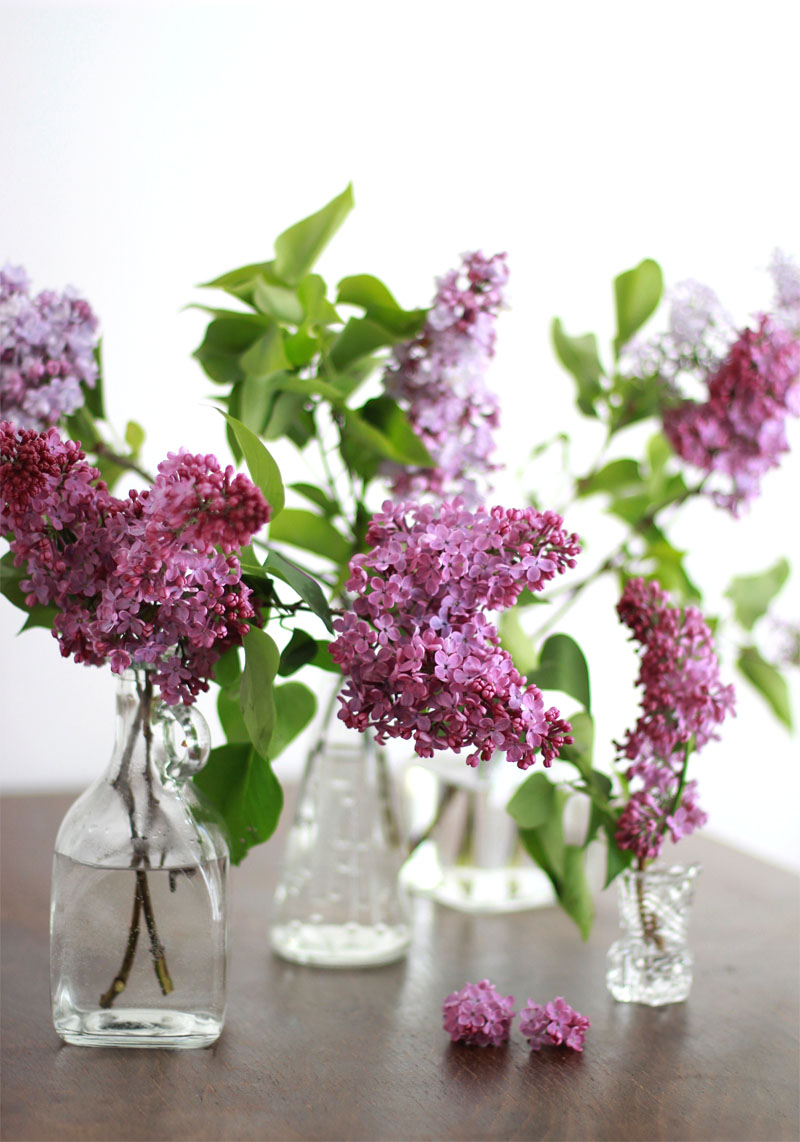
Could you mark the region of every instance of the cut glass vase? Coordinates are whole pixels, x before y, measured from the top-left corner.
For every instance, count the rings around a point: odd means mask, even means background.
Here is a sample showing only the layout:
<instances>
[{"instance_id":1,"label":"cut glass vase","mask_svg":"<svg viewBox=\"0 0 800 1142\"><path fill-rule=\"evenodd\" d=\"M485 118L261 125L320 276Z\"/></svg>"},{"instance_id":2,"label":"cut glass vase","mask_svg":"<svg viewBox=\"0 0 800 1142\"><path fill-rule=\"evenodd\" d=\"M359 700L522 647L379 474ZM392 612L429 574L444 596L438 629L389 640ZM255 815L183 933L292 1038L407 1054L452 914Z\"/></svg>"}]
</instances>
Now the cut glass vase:
<instances>
[{"instance_id":1,"label":"cut glass vase","mask_svg":"<svg viewBox=\"0 0 800 1142\"><path fill-rule=\"evenodd\" d=\"M606 982L609 991L617 1001L657 1006L680 1002L688 997L692 986L693 957L687 943L688 920L700 865L663 867L655 865L642 870L627 869L617 878L620 920L625 935L612 945L608 953Z\"/></svg>"}]
</instances>

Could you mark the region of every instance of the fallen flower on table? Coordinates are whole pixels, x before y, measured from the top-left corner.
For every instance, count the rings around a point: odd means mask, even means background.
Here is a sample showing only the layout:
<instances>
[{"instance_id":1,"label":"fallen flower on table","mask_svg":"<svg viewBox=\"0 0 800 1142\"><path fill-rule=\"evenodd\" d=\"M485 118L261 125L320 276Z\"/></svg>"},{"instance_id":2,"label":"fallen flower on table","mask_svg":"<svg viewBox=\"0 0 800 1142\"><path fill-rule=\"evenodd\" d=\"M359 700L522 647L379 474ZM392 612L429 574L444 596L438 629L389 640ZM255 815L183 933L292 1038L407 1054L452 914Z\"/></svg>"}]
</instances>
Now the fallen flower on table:
<instances>
[{"instance_id":1,"label":"fallen flower on table","mask_svg":"<svg viewBox=\"0 0 800 1142\"><path fill-rule=\"evenodd\" d=\"M493 1045L498 1046L508 1040L514 1012L514 996L502 997L489 980L485 979L476 985L468 983L460 990L447 996L443 1005L444 1027L453 1042L461 1041L468 1045L484 1046Z\"/></svg>"},{"instance_id":2,"label":"fallen flower on table","mask_svg":"<svg viewBox=\"0 0 800 1142\"><path fill-rule=\"evenodd\" d=\"M558 996L543 1006L535 1003L529 999L527 1004L520 1013L520 1030L529 1041L531 1049L537 1051L544 1045L565 1046L579 1052L582 1052L586 1031L590 1026L590 1020L575 1011L562 997Z\"/></svg>"}]
</instances>

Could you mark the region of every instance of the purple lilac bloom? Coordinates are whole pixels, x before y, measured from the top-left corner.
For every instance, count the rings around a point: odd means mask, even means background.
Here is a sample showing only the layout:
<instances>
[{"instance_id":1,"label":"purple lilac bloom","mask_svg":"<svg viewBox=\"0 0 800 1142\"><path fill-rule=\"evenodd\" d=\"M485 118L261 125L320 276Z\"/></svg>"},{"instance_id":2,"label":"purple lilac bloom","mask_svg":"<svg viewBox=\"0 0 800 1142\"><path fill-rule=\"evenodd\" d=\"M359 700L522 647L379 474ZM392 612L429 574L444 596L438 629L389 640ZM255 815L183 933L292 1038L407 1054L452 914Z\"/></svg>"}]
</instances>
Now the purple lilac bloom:
<instances>
[{"instance_id":1,"label":"purple lilac bloom","mask_svg":"<svg viewBox=\"0 0 800 1142\"><path fill-rule=\"evenodd\" d=\"M503 305L508 272L504 253L487 258L479 252L463 255L461 266L437 280L437 293L423 330L416 338L397 347L384 378L385 388L404 408L414 429L427 448L435 465L429 469L386 467L394 498L415 498L426 492L441 500L461 495L469 507L481 502L479 480L498 467L490 460L495 448L493 434L499 423L498 398L487 388L484 377L494 353L496 317Z\"/></svg>"},{"instance_id":2,"label":"purple lilac bloom","mask_svg":"<svg viewBox=\"0 0 800 1142\"><path fill-rule=\"evenodd\" d=\"M459 991L452 993L445 998L443 1005L444 1028L453 1042L461 1041L468 1045L484 1046L493 1045L498 1046L508 1040L514 1013L513 1008L514 1000L513 996L502 997L489 980L485 979L476 985L468 983Z\"/></svg>"},{"instance_id":3,"label":"purple lilac bloom","mask_svg":"<svg viewBox=\"0 0 800 1142\"><path fill-rule=\"evenodd\" d=\"M800 341L786 327L763 314L756 329L744 328L718 369L707 378L707 400L701 401L685 400L664 410L664 430L676 454L707 474L722 478L721 484L711 489L715 502L737 515L742 505L759 495L761 479L768 470L779 465L781 454L788 451L785 424L786 416L800 414Z\"/></svg>"},{"instance_id":4,"label":"purple lilac bloom","mask_svg":"<svg viewBox=\"0 0 800 1142\"><path fill-rule=\"evenodd\" d=\"M775 293L774 312L777 319L789 329L800 335L800 267L795 260L777 248L773 253L769 268L773 280Z\"/></svg>"},{"instance_id":5,"label":"purple lilac bloom","mask_svg":"<svg viewBox=\"0 0 800 1142\"><path fill-rule=\"evenodd\" d=\"M5 266L0 272L0 418L12 421L22 428L41 430L55 424L65 415L73 413L83 405L86 396L82 385L94 388L99 374L94 354L97 341L97 320L88 304L70 286L61 294L46 290L31 298L27 275L22 267Z\"/></svg>"},{"instance_id":6,"label":"purple lilac bloom","mask_svg":"<svg viewBox=\"0 0 800 1142\"><path fill-rule=\"evenodd\" d=\"M373 518L365 538L372 550L351 560L347 588L356 595L352 609L333 622L337 637L329 649L348 680L340 696L340 719L362 732L374 727L379 743L389 738L413 739L418 756L432 757L434 750L470 748L467 764L474 766L501 751L522 770L532 765L539 750L546 766L569 741L570 728L555 708L545 710L541 692L518 673L484 612L512 607L524 587L537 592L558 573L574 566L579 547L576 535L564 532L562 518L553 512L479 507L472 513L458 500L438 506L387 502Z\"/></svg>"},{"instance_id":7,"label":"purple lilac bloom","mask_svg":"<svg viewBox=\"0 0 800 1142\"><path fill-rule=\"evenodd\" d=\"M586 1032L591 1025L590 1020L573 1009L562 997L558 996L544 1006L536 1004L530 999L520 1013L520 1031L529 1041L532 1050L538 1051L544 1045L566 1046L580 1053L583 1049Z\"/></svg>"},{"instance_id":8,"label":"purple lilac bloom","mask_svg":"<svg viewBox=\"0 0 800 1142\"><path fill-rule=\"evenodd\" d=\"M166 703L191 703L199 692L206 689L215 661L228 647L239 644L250 623L257 620L233 547L247 543L271 513L260 491L229 468L223 472L215 458L177 453L162 464L151 490L131 491L125 500L113 498L75 441L62 440L54 427L41 434L0 421L0 531L9 538L15 564L25 568L27 577L20 583L28 605L54 606L53 632L64 656L92 666L108 661L116 674L133 664L149 664Z\"/></svg>"},{"instance_id":9,"label":"purple lilac bloom","mask_svg":"<svg viewBox=\"0 0 800 1142\"><path fill-rule=\"evenodd\" d=\"M635 579L628 581L617 608L621 621L631 630L642 651L637 685L643 686L642 712L635 726L617 747L631 763L626 773L629 781L637 780L641 787L633 792L618 822L616 837L618 847L632 851L641 862L655 858L660 851L667 829L674 842L706 823L706 816L696 802L696 782L690 782L683 787L679 805L675 805L689 746L699 751L716 736L715 729L734 708L734 687L722 685L711 633L700 612L692 606L684 610L670 606L668 594L656 583Z\"/></svg>"}]
</instances>

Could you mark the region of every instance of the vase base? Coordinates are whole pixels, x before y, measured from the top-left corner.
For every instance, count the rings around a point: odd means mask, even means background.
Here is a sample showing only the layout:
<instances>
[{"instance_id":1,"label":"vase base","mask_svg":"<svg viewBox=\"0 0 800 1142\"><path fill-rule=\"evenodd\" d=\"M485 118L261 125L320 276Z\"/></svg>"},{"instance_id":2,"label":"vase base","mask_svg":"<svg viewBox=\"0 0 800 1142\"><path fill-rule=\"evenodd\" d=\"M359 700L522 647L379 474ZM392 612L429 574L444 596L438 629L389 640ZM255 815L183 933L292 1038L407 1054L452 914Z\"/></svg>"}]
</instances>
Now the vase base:
<instances>
[{"instance_id":1,"label":"vase base","mask_svg":"<svg viewBox=\"0 0 800 1142\"><path fill-rule=\"evenodd\" d=\"M55 1030L65 1042L80 1046L145 1048L195 1049L211 1045L219 1038L223 1024L221 1019L207 1015L160 1009L116 1008L86 1012L72 1011L54 1018Z\"/></svg>"},{"instance_id":2,"label":"vase base","mask_svg":"<svg viewBox=\"0 0 800 1142\"><path fill-rule=\"evenodd\" d=\"M271 946L274 952L283 959L306 965L335 968L379 966L390 963L402 957L409 947L411 935L408 925L363 925L355 923L335 924L317 924L294 921L287 924L273 926L271 933Z\"/></svg>"},{"instance_id":3,"label":"vase base","mask_svg":"<svg viewBox=\"0 0 800 1142\"><path fill-rule=\"evenodd\" d=\"M651 1006L661 1006L684 1001L688 998L692 985L692 957L685 948L677 952L643 953L624 944L614 944L608 953L607 989L618 1002L633 1003Z\"/></svg>"},{"instance_id":4,"label":"vase base","mask_svg":"<svg viewBox=\"0 0 800 1142\"><path fill-rule=\"evenodd\" d=\"M555 897L551 884L542 871L534 866L519 866L481 867L473 865L444 865L439 862L434 846L424 843L412 854L401 871L401 882L407 891L433 900L440 904L461 911L479 914L507 913L554 905Z\"/></svg>"}]
</instances>

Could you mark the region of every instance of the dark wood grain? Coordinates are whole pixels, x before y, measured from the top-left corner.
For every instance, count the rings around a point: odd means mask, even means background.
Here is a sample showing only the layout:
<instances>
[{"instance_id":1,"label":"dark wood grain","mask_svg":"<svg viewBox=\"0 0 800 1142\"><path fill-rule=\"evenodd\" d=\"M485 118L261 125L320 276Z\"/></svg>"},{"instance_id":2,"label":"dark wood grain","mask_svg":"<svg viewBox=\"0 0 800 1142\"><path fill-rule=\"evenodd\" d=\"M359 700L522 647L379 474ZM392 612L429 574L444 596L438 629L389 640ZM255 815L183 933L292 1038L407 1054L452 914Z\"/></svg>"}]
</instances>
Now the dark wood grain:
<instances>
[{"instance_id":1,"label":"dark wood grain","mask_svg":"<svg viewBox=\"0 0 800 1142\"><path fill-rule=\"evenodd\" d=\"M616 935L616 902L611 892L602 898L592 940L583 946L570 922L556 909L476 919L417 900L414 905L415 936L409 958L395 965L361 972L299 968L276 960L267 950L267 916L280 842L261 847L235 871L229 1010L220 1043L202 1051L88 1049L63 1045L51 1028L48 993L48 902L51 846L68 798L6 797L2 803L3 1037L2 1137L9 1142L66 1139L217 1139L601 1139L796 1140L798 1136L798 885L796 877L699 837L682 843L680 857L704 863L690 935L697 962L690 1001L660 1010L615 1004L604 988L605 952ZM451 1044L441 1028L441 1001L455 987L487 976L522 1005L529 996L543 1002L560 993L593 1021L583 1056L554 1050L531 1053L516 1029L508 1047L478 1050Z\"/></svg>"}]
</instances>

